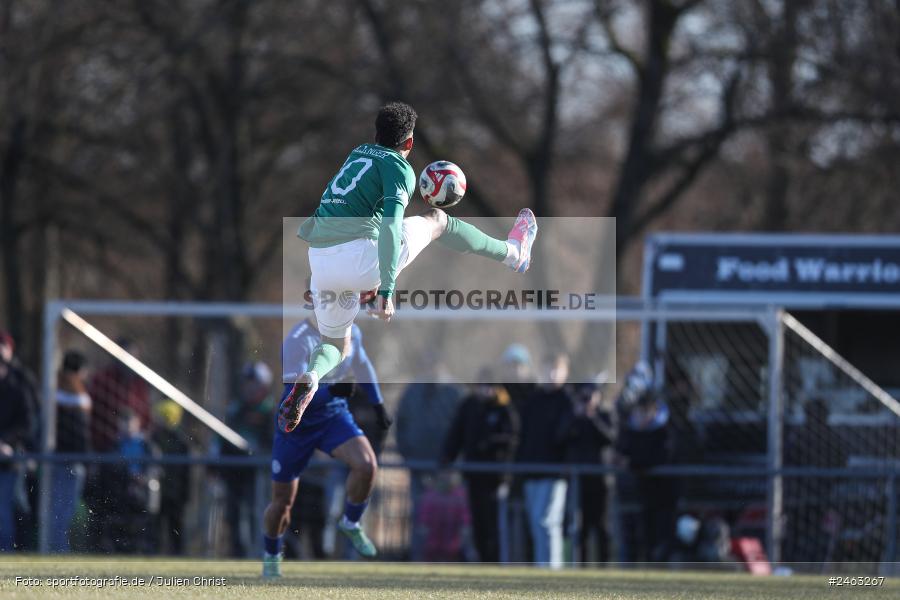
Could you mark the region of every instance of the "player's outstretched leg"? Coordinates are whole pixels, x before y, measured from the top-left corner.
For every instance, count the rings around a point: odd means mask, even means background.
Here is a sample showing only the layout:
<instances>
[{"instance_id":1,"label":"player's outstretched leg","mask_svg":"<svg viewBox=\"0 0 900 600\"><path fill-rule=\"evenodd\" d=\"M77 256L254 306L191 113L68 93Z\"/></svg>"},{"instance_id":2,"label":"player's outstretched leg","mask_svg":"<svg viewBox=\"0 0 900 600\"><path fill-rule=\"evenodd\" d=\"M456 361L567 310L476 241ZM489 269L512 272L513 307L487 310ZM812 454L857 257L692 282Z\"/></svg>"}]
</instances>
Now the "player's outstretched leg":
<instances>
[{"instance_id":1,"label":"player's outstretched leg","mask_svg":"<svg viewBox=\"0 0 900 600\"><path fill-rule=\"evenodd\" d=\"M519 213L515 222L507 237L507 242L515 247L516 253L511 252L504 263L513 268L516 272L523 273L527 271L530 265L532 245L536 237L538 228L536 218L533 212L527 208L523 208ZM514 253L515 257L511 258Z\"/></svg>"},{"instance_id":2,"label":"player's outstretched leg","mask_svg":"<svg viewBox=\"0 0 900 600\"><path fill-rule=\"evenodd\" d=\"M278 412L278 427L282 432L289 433L299 425L303 414L318 389L318 382L339 364L346 354L349 343L349 337L342 340L323 336L322 342L316 347L311 355L308 370L296 380L287 396L283 399Z\"/></svg>"},{"instance_id":3,"label":"player's outstretched leg","mask_svg":"<svg viewBox=\"0 0 900 600\"><path fill-rule=\"evenodd\" d=\"M283 400L279 407L277 423L280 430L285 433L290 433L299 425L304 411L311 401L318 388L318 378L315 372L308 372L303 374L296 380L288 394Z\"/></svg>"},{"instance_id":4,"label":"player's outstretched leg","mask_svg":"<svg viewBox=\"0 0 900 600\"><path fill-rule=\"evenodd\" d=\"M473 253L502 262L517 272L524 273L530 266L532 245L537 234L537 223L534 213L526 207L520 211L506 241L489 236L474 226L457 218L444 215L446 224L438 239L441 244L462 253Z\"/></svg>"}]
</instances>

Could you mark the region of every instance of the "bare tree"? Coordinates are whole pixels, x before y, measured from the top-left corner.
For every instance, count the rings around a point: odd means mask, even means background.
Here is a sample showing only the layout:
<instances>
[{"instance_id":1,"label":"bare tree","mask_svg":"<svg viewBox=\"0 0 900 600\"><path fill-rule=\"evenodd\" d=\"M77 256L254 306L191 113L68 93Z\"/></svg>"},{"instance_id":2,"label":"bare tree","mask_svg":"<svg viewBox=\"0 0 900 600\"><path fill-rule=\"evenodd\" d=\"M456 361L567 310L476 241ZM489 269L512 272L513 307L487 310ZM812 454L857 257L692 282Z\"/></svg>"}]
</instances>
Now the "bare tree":
<instances>
[{"instance_id":1,"label":"bare tree","mask_svg":"<svg viewBox=\"0 0 900 600\"><path fill-rule=\"evenodd\" d=\"M639 52L623 43L613 21L618 7L615 3L595 0L596 17L604 32L607 48L623 59L636 78L636 86L628 128L627 148L621 162L608 214L617 218L617 254L621 257L628 246L650 223L671 208L690 187L702 170L716 157L722 145L741 125L736 117L736 98L741 79L740 65L722 68L718 64L716 75L720 82L719 116L715 122L674 140L660 140L659 125L666 110L666 88L679 69L686 69L704 58L702 46L691 42L682 57L675 54L675 35L680 22L701 3L697 0L674 1L668 0L650 0L644 4L641 22L643 46ZM738 53L725 53L725 62L741 60L742 56Z\"/></svg>"},{"instance_id":2,"label":"bare tree","mask_svg":"<svg viewBox=\"0 0 900 600\"><path fill-rule=\"evenodd\" d=\"M664 221L667 226L891 230L898 140L900 8L883 0L844 3L822 0L776 3L711 0L523 0L395 3L382 0L316 0L287 4L273 0L201 0L191 2L0 0L0 244L5 317L33 361L42 302L53 284L54 255L60 256L60 294L246 300L276 293L282 216L310 214L323 184L352 145L371 133L371 115L379 102L400 97L420 108L416 159L452 158L464 165L473 184L459 212L497 217L526 203L543 216L580 214L616 216L619 266L642 233ZM750 203L750 217L726 220L701 214L712 202L741 214ZM191 337L173 325L169 339Z\"/></svg>"},{"instance_id":3,"label":"bare tree","mask_svg":"<svg viewBox=\"0 0 900 600\"><path fill-rule=\"evenodd\" d=\"M53 146L59 133L44 116L59 108L62 92L55 78L70 63L70 52L92 23L92 17L57 2L21 2L6 0L0 3L0 254L2 258L4 302L10 329L20 341L20 346L28 362L36 365L39 346L36 334L40 326L41 308L47 283L46 238L48 228L54 225L55 207L49 204L49 186L31 164L31 158Z\"/></svg>"}]
</instances>

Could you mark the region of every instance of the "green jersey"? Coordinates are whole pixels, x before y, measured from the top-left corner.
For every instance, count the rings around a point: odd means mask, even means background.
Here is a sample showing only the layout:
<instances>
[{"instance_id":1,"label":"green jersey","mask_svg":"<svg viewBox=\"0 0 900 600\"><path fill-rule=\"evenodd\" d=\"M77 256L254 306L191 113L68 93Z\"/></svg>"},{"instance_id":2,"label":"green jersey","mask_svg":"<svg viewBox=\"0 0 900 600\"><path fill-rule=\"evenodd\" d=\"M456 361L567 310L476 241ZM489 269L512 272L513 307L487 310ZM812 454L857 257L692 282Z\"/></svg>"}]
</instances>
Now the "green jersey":
<instances>
[{"instance_id":1,"label":"green jersey","mask_svg":"<svg viewBox=\"0 0 900 600\"><path fill-rule=\"evenodd\" d=\"M299 227L298 235L313 247L328 247L361 238L379 240L379 266L381 274L381 294L387 297L393 292L399 258L403 212L415 190L416 177L411 166L401 154L391 149L374 144L363 144L352 151L340 170L328 183L316 212Z\"/></svg>"}]
</instances>

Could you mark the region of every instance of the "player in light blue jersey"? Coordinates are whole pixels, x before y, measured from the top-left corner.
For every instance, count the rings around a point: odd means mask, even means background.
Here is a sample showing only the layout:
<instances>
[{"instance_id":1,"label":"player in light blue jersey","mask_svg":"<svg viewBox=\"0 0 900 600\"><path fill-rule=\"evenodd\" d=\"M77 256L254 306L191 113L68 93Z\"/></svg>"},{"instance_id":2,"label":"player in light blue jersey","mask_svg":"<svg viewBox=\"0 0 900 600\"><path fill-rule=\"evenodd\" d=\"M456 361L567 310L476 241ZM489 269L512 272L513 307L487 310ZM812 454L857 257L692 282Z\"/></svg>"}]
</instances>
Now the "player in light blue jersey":
<instances>
[{"instance_id":1,"label":"player in light blue jersey","mask_svg":"<svg viewBox=\"0 0 900 600\"><path fill-rule=\"evenodd\" d=\"M351 331L349 352L318 389L306 409L304 421L288 434L276 426L272 455L272 499L264 514L264 542L263 577L280 577L282 538L289 525L291 508L298 492L298 478L317 449L327 453L345 463L351 469L347 478L345 510L338 527L362 556L372 559L376 554L375 547L365 534L359 523L374 485L377 468L377 460L373 449L349 411L347 399L352 393L353 384L347 382L354 380L372 404L381 427L386 430L390 427L391 421L385 410L374 370L362 344L362 332L355 324ZM284 342L282 359L285 380L289 381L305 371L313 351L321 341L321 335L312 320L306 320L293 327ZM290 393L292 385L285 384L283 398Z\"/></svg>"}]
</instances>

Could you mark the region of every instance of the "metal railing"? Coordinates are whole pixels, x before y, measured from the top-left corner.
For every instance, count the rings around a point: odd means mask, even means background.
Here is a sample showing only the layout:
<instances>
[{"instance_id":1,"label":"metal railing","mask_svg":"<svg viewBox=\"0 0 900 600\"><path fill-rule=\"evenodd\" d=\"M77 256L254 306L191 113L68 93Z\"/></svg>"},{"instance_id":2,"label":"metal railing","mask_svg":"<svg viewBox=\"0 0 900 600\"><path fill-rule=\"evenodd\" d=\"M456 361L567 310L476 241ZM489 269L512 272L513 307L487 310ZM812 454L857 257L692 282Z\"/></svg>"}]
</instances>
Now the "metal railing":
<instances>
[{"instance_id":1,"label":"metal railing","mask_svg":"<svg viewBox=\"0 0 900 600\"><path fill-rule=\"evenodd\" d=\"M779 467L690 464L673 464L640 471L640 475L688 480L716 478L722 480L765 480L767 488L773 479L792 479L866 481L884 483L884 535L885 543L881 558L882 563L897 562L898 526L900 507L898 500L898 480L900 476L900 465L862 468L827 468L788 466ZM252 468L257 470L256 482L266 481L271 460L266 456L169 455L124 457L114 453L49 453L33 452L0 457L0 463L30 464L52 469L62 464L81 463L96 465L137 464L162 466L199 466L225 470L235 468ZM638 472L616 466L595 464L500 463L466 462L443 464L432 461L405 461L387 460L379 463L379 469L387 471L396 470L430 472L449 470L465 473L491 473L501 475L545 475L568 480L570 498L578 498L579 480L581 476L606 476L627 477ZM576 502L568 502L569 520L573 525L567 531L573 552L577 546L579 537L578 520L574 518L579 508ZM339 468L340 462L313 459L308 467ZM501 557L509 557L509 539L500 537ZM256 498L268 498L268 490L257 490ZM257 501L256 512L261 515L265 504ZM501 501L500 511L509 510Z\"/></svg>"},{"instance_id":2,"label":"metal railing","mask_svg":"<svg viewBox=\"0 0 900 600\"><path fill-rule=\"evenodd\" d=\"M895 471L874 469L810 469L784 466L785 429L790 402L796 401L797 390L790 387L789 380L797 366L787 360L789 352L786 335L797 336L833 365L842 377L889 409L897 412L897 402L805 328L776 307L715 306L665 303L620 297L604 299L599 309L580 316L588 320L642 323L641 345L645 358L652 349L659 353L671 342L665 335L669 323L733 322L758 327L765 337L757 349L759 356L747 364L758 372L760 385L747 393L759 400L760 432L765 432L764 466L689 465L669 466L648 473L664 477L706 478L725 477L752 479L765 487L761 502L765 511L764 543L770 557L777 562L786 533L784 529L785 478L798 477L866 479L889 482L885 510L880 501L867 510L888 511L884 526L892 532L885 555L896 557L897 508ZM54 375L60 349L57 338L57 328L66 309L86 315L177 316L203 318L245 316L280 319L286 313L282 305L264 304L68 301L50 301L45 309L42 423L42 453L31 457L49 464L63 456L53 454L55 435ZM490 471L512 474L519 472L563 474L571 480L581 475L613 474L624 477L627 472L611 467L591 466L487 465L458 464L453 467L463 471ZM261 481L268 458L207 457L190 458L189 464L206 464L224 468L242 466L259 467ZM458 318L462 313L445 314L437 310L414 312L397 318L434 319ZM382 469L432 470L436 465L385 462ZM864 455L891 457L897 454L896 444L885 442L876 452L862 451ZM537 316L520 310L515 317L558 318L558 311L547 311ZM665 370L665 356L653 362L658 376L662 378ZM700 344L699 350L717 350L721 344L714 339L708 345ZM38 513L48 515L50 507L46 494ZM741 350L743 339L722 341ZM88 459L70 456L67 460L106 461L93 455ZM46 529L41 529L41 547L46 548ZM49 481L46 468L41 482L46 485ZM169 458L152 460L163 465ZM717 338L714 330L709 337Z\"/></svg>"}]
</instances>

